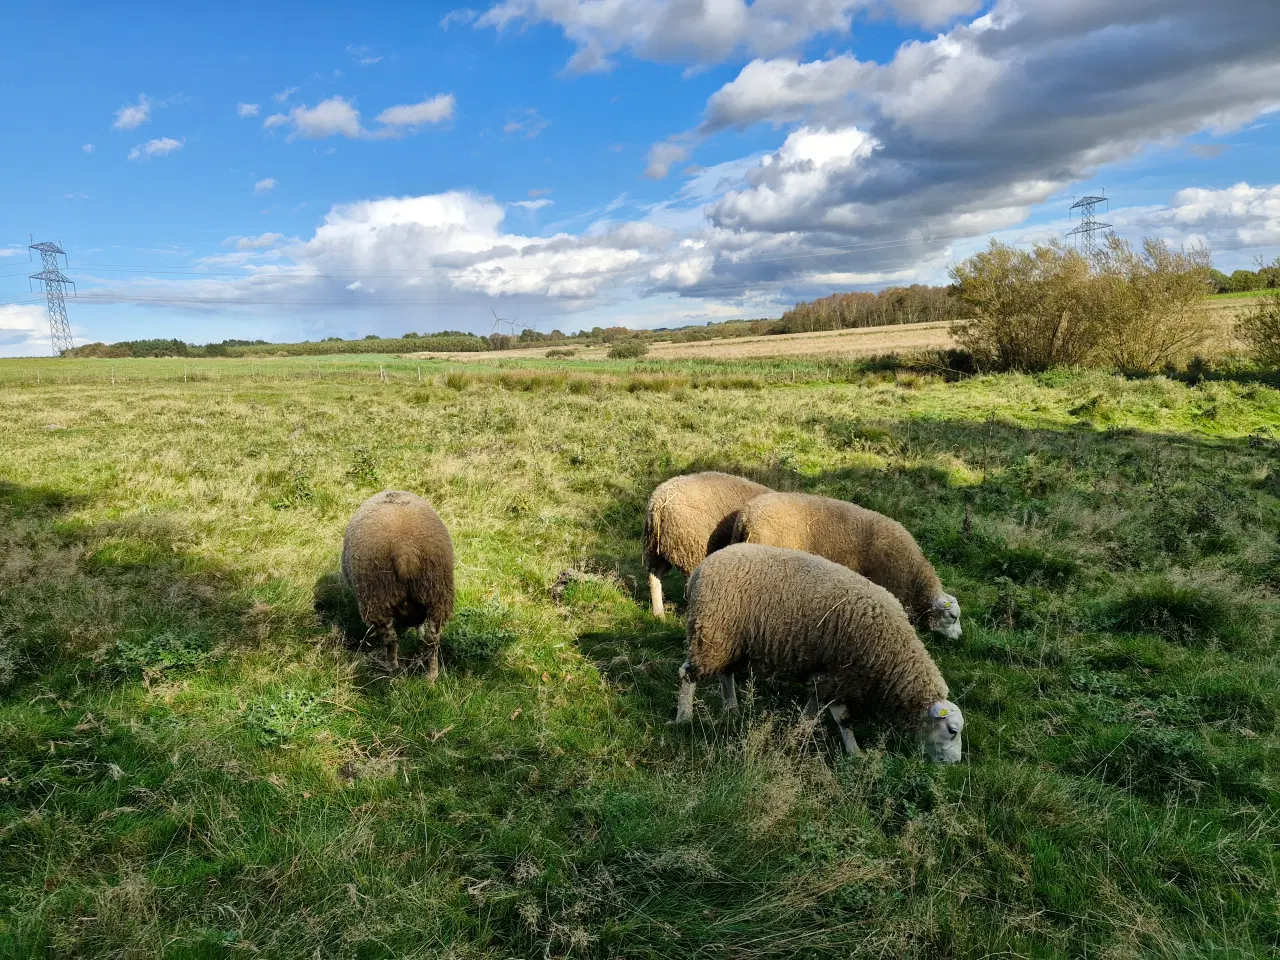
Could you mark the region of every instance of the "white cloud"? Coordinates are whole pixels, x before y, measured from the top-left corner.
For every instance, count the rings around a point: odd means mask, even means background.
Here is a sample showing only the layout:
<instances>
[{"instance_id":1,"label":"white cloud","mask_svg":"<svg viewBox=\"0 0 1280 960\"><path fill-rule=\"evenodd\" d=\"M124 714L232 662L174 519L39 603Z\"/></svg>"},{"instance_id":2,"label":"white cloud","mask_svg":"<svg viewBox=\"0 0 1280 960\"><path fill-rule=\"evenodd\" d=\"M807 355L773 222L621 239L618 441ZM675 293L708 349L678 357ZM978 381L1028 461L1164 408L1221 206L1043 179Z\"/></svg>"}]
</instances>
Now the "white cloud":
<instances>
[{"instance_id":1,"label":"white cloud","mask_svg":"<svg viewBox=\"0 0 1280 960\"><path fill-rule=\"evenodd\" d=\"M662 179L667 176L672 166L687 159L690 154L690 148L686 145L672 140L652 145L647 156L647 166L645 172L645 176L655 179Z\"/></svg>"},{"instance_id":2,"label":"white cloud","mask_svg":"<svg viewBox=\"0 0 1280 960\"><path fill-rule=\"evenodd\" d=\"M95 148L92 143L87 143L82 145L81 149L84 153L88 154L92 154Z\"/></svg>"},{"instance_id":3,"label":"white cloud","mask_svg":"<svg viewBox=\"0 0 1280 960\"><path fill-rule=\"evenodd\" d=\"M1224 189L1187 188L1175 194L1169 207L1147 214L1147 222L1157 225L1166 225L1184 233L1193 233L1204 238L1213 249L1222 250L1243 248L1280 246L1280 185L1265 187L1241 182Z\"/></svg>"},{"instance_id":4,"label":"white cloud","mask_svg":"<svg viewBox=\"0 0 1280 960\"><path fill-rule=\"evenodd\" d=\"M447 30L452 23L463 25L471 23L477 16L477 12L469 8L460 8L449 11L439 22L440 29Z\"/></svg>"},{"instance_id":5,"label":"white cloud","mask_svg":"<svg viewBox=\"0 0 1280 960\"><path fill-rule=\"evenodd\" d=\"M847 36L855 15L887 13L909 24L938 27L979 8L983 0L758 0L749 4L744 0L503 0L475 20L475 26L503 29L515 23L554 23L577 48L567 67L572 72L608 71L616 64L611 55L625 50L638 57L657 61L703 64L719 63L739 51L767 56L794 49L818 35Z\"/></svg>"},{"instance_id":6,"label":"white cloud","mask_svg":"<svg viewBox=\"0 0 1280 960\"><path fill-rule=\"evenodd\" d=\"M226 242L235 246L237 250L260 250L271 246L283 239L283 235L278 233L267 233L257 236L247 237L237 236L229 238Z\"/></svg>"},{"instance_id":7,"label":"white cloud","mask_svg":"<svg viewBox=\"0 0 1280 960\"><path fill-rule=\"evenodd\" d=\"M553 201L545 198L540 199L513 201L510 205L524 208L526 211L533 212L548 206L552 205Z\"/></svg>"},{"instance_id":8,"label":"white cloud","mask_svg":"<svg viewBox=\"0 0 1280 960\"><path fill-rule=\"evenodd\" d=\"M537 108L528 108L521 112L518 119L511 120L504 124L503 133L508 136L518 136L527 139L534 139L550 125L550 121L541 116Z\"/></svg>"},{"instance_id":9,"label":"white cloud","mask_svg":"<svg viewBox=\"0 0 1280 960\"><path fill-rule=\"evenodd\" d=\"M319 103L314 107L298 106L288 116L294 125L296 135L311 139L321 139L336 135L342 135L352 139L362 135L359 111L349 102L340 96L335 96Z\"/></svg>"},{"instance_id":10,"label":"white cloud","mask_svg":"<svg viewBox=\"0 0 1280 960\"><path fill-rule=\"evenodd\" d=\"M279 103L283 103L300 89L294 85L272 95L273 100Z\"/></svg>"},{"instance_id":11,"label":"white cloud","mask_svg":"<svg viewBox=\"0 0 1280 960\"><path fill-rule=\"evenodd\" d=\"M48 323L43 306L37 305L0 304L0 356L37 356L51 354Z\"/></svg>"},{"instance_id":12,"label":"white cloud","mask_svg":"<svg viewBox=\"0 0 1280 960\"><path fill-rule=\"evenodd\" d=\"M353 103L341 96L334 96L311 107L300 105L286 114L279 113L266 117L263 126L269 130L290 124L294 127L291 137L322 139L334 136L342 136L352 139L384 139L398 137L418 131L423 126L443 123L453 117L457 101L452 94L440 94L417 103L398 105L386 108L374 119L378 126L367 130L363 125L360 112Z\"/></svg>"},{"instance_id":13,"label":"white cloud","mask_svg":"<svg viewBox=\"0 0 1280 960\"><path fill-rule=\"evenodd\" d=\"M362 289L364 285L363 285L362 281L358 280L346 285L345 289L352 291L356 291Z\"/></svg>"},{"instance_id":14,"label":"white cloud","mask_svg":"<svg viewBox=\"0 0 1280 960\"><path fill-rule=\"evenodd\" d=\"M26 252L26 248L17 245L0 248L0 258L13 256L17 256Z\"/></svg>"},{"instance_id":15,"label":"white cloud","mask_svg":"<svg viewBox=\"0 0 1280 960\"><path fill-rule=\"evenodd\" d=\"M378 63L385 59L385 55L376 55L372 48L366 45L347 45L346 52L361 65L373 65Z\"/></svg>"},{"instance_id":16,"label":"white cloud","mask_svg":"<svg viewBox=\"0 0 1280 960\"><path fill-rule=\"evenodd\" d=\"M128 153L128 159L135 162L149 160L153 158L166 156L184 147L185 140L180 140L166 137L151 140L145 143L136 146Z\"/></svg>"},{"instance_id":17,"label":"white cloud","mask_svg":"<svg viewBox=\"0 0 1280 960\"><path fill-rule=\"evenodd\" d=\"M81 192L64 193L64 199L75 200L81 200L90 198L88 194Z\"/></svg>"},{"instance_id":18,"label":"white cloud","mask_svg":"<svg viewBox=\"0 0 1280 960\"><path fill-rule=\"evenodd\" d=\"M273 178L265 178L256 182L254 186L254 190L255 194L262 194L273 190L277 185L277 181Z\"/></svg>"},{"instance_id":19,"label":"white cloud","mask_svg":"<svg viewBox=\"0 0 1280 960\"><path fill-rule=\"evenodd\" d=\"M260 109L260 105L256 103L242 103L237 103L237 115L242 118L255 117L259 115Z\"/></svg>"},{"instance_id":20,"label":"white cloud","mask_svg":"<svg viewBox=\"0 0 1280 960\"><path fill-rule=\"evenodd\" d=\"M455 97L450 93L427 98L418 103L388 107L375 118L376 122L397 132L404 129L415 130L424 125L441 123L453 118L456 105Z\"/></svg>"},{"instance_id":21,"label":"white cloud","mask_svg":"<svg viewBox=\"0 0 1280 960\"><path fill-rule=\"evenodd\" d=\"M859 81L865 79L874 67L857 61L852 55L846 54L828 60L802 63L789 59L755 60L745 66L734 80L724 86L708 100L701 132L710 133L728 127L742 128L765 120L776 125L805 117L813 107L842 103Z\"/></svg>"},{"instance_id":22,"label":"white cloud","mask_svg":"<svg viewBox=\"0 0 1280 960\"><path fill-rule=\"evenodd\" d=\"M123 106L115 112L114 130L131 131L150 120L151 108L151 99L144 94L140 94L137 104Z\"/></svg>"}]
</instances>

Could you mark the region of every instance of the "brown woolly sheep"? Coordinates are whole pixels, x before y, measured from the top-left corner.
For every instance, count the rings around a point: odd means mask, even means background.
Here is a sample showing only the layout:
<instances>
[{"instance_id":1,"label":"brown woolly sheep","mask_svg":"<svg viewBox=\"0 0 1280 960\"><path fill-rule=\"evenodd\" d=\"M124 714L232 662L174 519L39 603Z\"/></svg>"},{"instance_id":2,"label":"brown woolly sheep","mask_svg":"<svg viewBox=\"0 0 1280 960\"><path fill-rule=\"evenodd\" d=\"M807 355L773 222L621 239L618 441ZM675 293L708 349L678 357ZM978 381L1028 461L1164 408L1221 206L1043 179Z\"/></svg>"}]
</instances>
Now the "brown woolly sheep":
<instances>
[{"instance_id":1,"label":"brown woolly sheep","mask_svg":"<svg viewBox=\"0 0 1280 960\"><path fill-rule=\"evenodd\" d=\"M670 478L655 489L647 504L643 538L643 559L648 572L653 616L664 618L661 576L675 566L688 576L709 554L729 544L737 514L741 507L756 497L771 492L769 488L744 478L718 472L710 471Z\"/></svg>"},{"instance_id":2,"label":"brown woolly sheep","mask_svg":"<svg viewBox=\"0 0 1280 960\"><path fill-rule=\"evenodd\" d=\"M428 680L435 682L438 672L438 656L440 635L454 608L454 553L448 530L430 505L417 494L401 491L384 491L367 499L352 517L345 532L341 563L343 578L355 592L361 619L387 643L387 666L398 670L398 630L417 627L422 646L420 659L425 662Z\"/></svg>"},{"instance_id":3,"label":"brown woolly sheep","mask_svg":"<svg viewBox=\"0 0 1280 960\"><path fill-rule=\"evenodd\" d=\"M738 514L731 540L800 550L821 556L851 569L888 590L901 602L913 623L949 640L962 636L959 602L944 590L934 569L912 536L900 523L879 513L848 502L799 493L772 493L753 499Z\"/></svg>"},{"instance_id":4,"label":"brown woolly sheep","mask_svg":"<svg viewBox=\"0 0 1280 960\"><path fill-rule=\"evenodd\" d=\"M750 665L778 678L810 682L839 725L845 749L853 755L860 752L850 728L848 703L896 722L918 737L931 761L951 763L961 759L963 714L948 698L948 686L909 621L899 602L886 590L845 567L808 553L754 544L734 544L708 557L696 570L688 583L686 624L689 655L681 670L676 723L690 721L697 681L720 675L727 709L733 709L732 671Z\"/></svg>"}]
</instances>

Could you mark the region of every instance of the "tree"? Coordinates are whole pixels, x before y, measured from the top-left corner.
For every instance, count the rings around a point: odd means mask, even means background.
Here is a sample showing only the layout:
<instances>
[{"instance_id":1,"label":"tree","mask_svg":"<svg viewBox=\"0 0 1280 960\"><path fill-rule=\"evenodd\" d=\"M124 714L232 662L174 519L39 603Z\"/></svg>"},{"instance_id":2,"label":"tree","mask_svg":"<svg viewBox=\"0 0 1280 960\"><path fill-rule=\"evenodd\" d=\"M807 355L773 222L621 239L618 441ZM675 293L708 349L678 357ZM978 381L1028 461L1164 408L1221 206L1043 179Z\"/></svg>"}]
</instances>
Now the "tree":
<instances>
[{"instance_id":1,"label":"tree","mask_svg":"<svg viewBox=\"0 0 1280 960\"><path fill-rule=\"evenodd\" d=\"M1259 365L1270 368L1280 368L1280 289L1272 289L1261 297L1252 311L1238 320L1236 334L1250 349Z\"/></svg>"},{"instance_id":2,"label":"tree","mask_svg":"<svg viewBox=\"0 0 1280 960\"><path fill-rule=\"evenodd\" d=\"M1210 282L1213 288L1213 292L1217 294L1225 293L1230 291L1230 278L1222 272L1216 269L1211 269L1209 274L1210 278Z\"/></svg>"},{"instance_id":3,"label":"tree","mask_svg":"<svg viewBox=\"0 0 1280 960\"><path fill-rule=\"evenodd\" d=\"M1233 272L1229 280L1230 292L1250 292L1260 288L1260 277L1253 271L1241 269Z\"/></svg>"}]
</instances>

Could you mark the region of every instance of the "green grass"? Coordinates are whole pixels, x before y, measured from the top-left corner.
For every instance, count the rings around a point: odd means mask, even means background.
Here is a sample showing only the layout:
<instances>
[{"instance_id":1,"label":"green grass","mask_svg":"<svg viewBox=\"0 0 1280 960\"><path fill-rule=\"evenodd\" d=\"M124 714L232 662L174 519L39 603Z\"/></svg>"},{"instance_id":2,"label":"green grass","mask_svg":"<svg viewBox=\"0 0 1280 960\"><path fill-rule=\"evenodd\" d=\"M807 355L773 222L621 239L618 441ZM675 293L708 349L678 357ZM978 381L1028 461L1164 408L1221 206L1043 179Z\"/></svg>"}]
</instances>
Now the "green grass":
<instances>
[{"instance_id":1,"label":"green grass","mask_svg":"<svg viewBox=\"0 0 1280 960\"><path fill-rule=\"evenodd\" d=\"M1210 295L1207 299L1212 300L1253 299L1255 299L1266 295L1268 291L1264 290L1256 290L1252 291L1237 291Z\"/></svg>"},{"instance_id":2,"label":"green grass","mask_svg":"<svg viewBox=\"0 0 1280 960\"><path fill-rule=\"evenodd\" d=\"M870 365L600 363L422 364L376 357L357 361L205 361L182 382L182 361L116 361L116 386L101 376L109 361L40 362L0 361L0 956L23 957L1169 957L1269 957L1280 946L1277 757L1280 710L1280 391L1251 381L1129 380L1093 372L944 380ZM638 588L642 505L655 483L705 467L741 472L777 486L852 499L902 519L966 609L962 640L928 642L967 717L965 763L934 768L883 730L860 731L868 756L842 759L832 729L800 723L801 691L754 683L741 723L725 723L709 688L692 731L671 729L682 628L652 620ZM441 683L379 676L348 597L334 581L343 524L360 501L385 486L424 492L452 529L458 557L459 612L445 636Z\"/></svg>"}]
</instances>

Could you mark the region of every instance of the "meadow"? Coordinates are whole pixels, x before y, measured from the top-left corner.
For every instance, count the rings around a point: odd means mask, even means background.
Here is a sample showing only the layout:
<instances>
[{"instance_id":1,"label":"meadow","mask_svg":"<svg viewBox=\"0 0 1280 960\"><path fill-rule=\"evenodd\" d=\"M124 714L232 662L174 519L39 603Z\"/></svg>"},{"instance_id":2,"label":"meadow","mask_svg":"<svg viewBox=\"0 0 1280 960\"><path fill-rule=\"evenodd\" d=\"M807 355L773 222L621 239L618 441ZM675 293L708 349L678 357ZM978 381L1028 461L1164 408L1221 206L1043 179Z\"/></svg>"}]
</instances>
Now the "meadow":
<instances>
[{"instance_id":1,"label":"meadow","mask_svg":"<svg viewBox=\"0 0 1280 960\"><path fill-rule=\"evenodd\" d=\"M0 361L0 957L673 957L1267 957L1280 948L1280 662L1280 389L1254 376L1122 378L1097 371L943 378L905 363L790 359L460 363L375 357L329 359ZM697 469L727 469L778 487L850 499L897 517L913 532L966 612L963 638L928 643L967 719L964 762L932 767L889 730L858 729L866 757L843 758L833 728L801 718L804 691L753 680L739 720L722 720L714 684L703 685L693 728L671 728L683 634L678 617L655 621L645 604L639 543L645 499L661 479ZM344 523L361 500L386 487L422 492L453 531L460 609L445 634L441 680L381 675L335 574Z\"/></svg>"}]
</instances>

